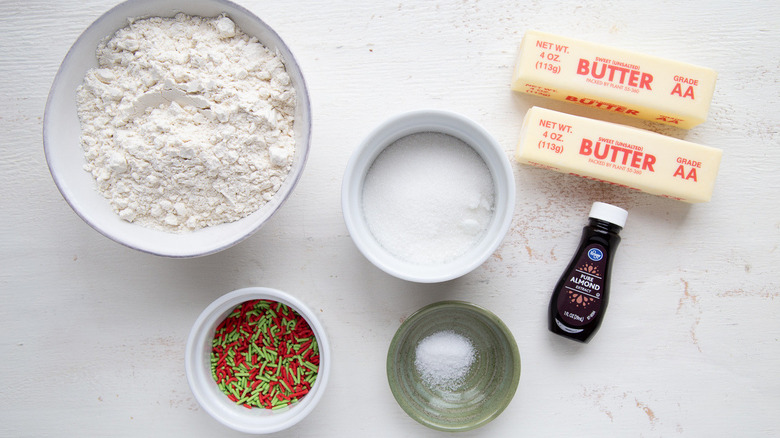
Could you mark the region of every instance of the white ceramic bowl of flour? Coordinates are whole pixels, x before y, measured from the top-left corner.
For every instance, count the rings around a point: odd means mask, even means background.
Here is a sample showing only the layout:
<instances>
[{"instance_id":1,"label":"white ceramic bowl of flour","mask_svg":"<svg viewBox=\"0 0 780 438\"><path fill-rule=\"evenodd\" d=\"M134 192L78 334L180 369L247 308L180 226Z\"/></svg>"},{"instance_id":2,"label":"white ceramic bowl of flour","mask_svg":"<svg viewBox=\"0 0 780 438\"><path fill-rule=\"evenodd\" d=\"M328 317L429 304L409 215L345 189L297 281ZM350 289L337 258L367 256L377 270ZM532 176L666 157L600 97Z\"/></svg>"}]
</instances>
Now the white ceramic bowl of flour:
<instances>
[{"instance_id":1,"label":"white ceramic bowl of flour","mask_svg":"<svg viewBox=\"0 0 780 438\"><path fill-rule=\"evenodd\" d=\"M292 192L302 173L308 156L311 132L310 104L306 84L293 54L278 34L254 14L240 6L225 0L131 0L118 5L104 14L85 30L68 52L54 80L45 109L43 132L45 154L54 181L65 199L81 218L100 233L124 245L144 252L171 257L191 257L215 253L236 244L253 234L276 212ZM100 41L128 24L128 19L143 17L174 17L178 12L193 16L214 17L225 14L245 33L256 38L267 48L278 53L284 64L297 94L294 126L295 150L292 166L280 188L272 198L255 212L237 221L202 228L192 232L172 233L139 225L122 220L103 196L97 191L94 177L83 169L86 162L80 142L80 124L77 112L76 91L89 69L97 67L95 51Z\"/></svg>"},{"instance_id":2,"label":"white ceramic bowl of flour","mask_svg":"<svg viewBox=\"0 0 780 438\"><path fill-rule=\"evenodd\" d=\"M505 236L511 223L515 200L515 184L512 169L506 154L490 134L472 120L453 112L434 110L417 110L397 116L380 125L362 142L349 160L342 184L342 209L346 225L354 242L364 256L383 271L402 279L423 283L442 282L462 276L481 265L497 248Z\"/></svg>"}]
</instances>

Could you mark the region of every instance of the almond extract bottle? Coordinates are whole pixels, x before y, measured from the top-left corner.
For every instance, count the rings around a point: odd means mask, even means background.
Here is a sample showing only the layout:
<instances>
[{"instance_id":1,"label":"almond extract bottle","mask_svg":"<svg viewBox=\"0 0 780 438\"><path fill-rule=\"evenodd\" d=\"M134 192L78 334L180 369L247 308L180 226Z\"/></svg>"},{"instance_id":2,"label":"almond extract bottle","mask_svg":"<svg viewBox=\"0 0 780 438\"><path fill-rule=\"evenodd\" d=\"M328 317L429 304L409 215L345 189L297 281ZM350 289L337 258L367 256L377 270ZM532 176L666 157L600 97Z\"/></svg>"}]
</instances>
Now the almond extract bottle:
<instances>
[{"instance_id":1,"label":"almond extract bottle","mask_svg":"<svg viewBox=\"0 0 780 438\"><path fill-rule=\"evenodd\" d=\"M594 202L589 214L589 224L583 228L582 237L577 251L554 289L549 306L549 331L576 341L587 343L599 328L608 304L610 275L613 258L620 240L619 233L625 224L628 214L626 210L606 203Z\"/></svg>"}]
</instances>

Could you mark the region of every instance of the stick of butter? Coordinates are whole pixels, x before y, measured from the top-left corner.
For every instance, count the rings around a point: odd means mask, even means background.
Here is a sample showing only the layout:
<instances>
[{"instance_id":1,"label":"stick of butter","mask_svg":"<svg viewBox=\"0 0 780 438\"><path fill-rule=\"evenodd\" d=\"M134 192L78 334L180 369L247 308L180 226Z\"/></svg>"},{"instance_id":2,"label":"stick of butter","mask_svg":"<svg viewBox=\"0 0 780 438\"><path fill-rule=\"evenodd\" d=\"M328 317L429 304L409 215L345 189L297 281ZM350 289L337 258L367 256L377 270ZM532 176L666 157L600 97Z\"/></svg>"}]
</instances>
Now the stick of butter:
<instances>
[{"instance_id":1,"label":"stick of butter","mask_svg":"<svg viewBox=\"0 0 780 438\"><path fill-rule=\"evenodd\" d=\"M722 154L721 150L688 142L641 129L572 115L533 106L525 116L515 157L518 162L613 184L669 198L692 203L710 201Z\"/></svg>"},{"instance_id":2,"label":"stick of butter","mask_svg":"<svg viewBox=\"0 0 780 438\"><path fill-rule=\"evenodd\" d=\"M715 85L717 74L714 70L689 64L664 59L536 31L528 31L523 38L512 81L512 90L580 104L689 129L706 120Z\"/></svg>"}]
</instances>

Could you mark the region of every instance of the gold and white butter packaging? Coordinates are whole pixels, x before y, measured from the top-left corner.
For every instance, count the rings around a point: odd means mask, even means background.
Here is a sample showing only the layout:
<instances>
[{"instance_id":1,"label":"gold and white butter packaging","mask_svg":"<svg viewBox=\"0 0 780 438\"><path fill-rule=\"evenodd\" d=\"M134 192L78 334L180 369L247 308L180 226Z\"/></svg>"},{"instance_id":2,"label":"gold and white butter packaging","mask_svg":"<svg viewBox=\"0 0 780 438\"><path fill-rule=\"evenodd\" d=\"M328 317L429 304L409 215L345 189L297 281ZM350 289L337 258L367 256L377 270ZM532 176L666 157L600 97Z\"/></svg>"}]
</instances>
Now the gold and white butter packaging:
<instances>
[{"instance_id":1,"label":"gold and white butter packaging","mask_svg":"<svg viewBox=\"0 0 780 438\"><path fill-rule=\"evenodd\" d=\"M528 31L522 41L512 80L512 90L569 102L688 129L705 121L707 116L714 91L717 73L712 69L556 35L535 31Z\"/></svg>"},{"instance_id":2,"label":"gold and white butter packaging","mask_svg":"<svg viewBox=\"0 0 780 438\"><path fill-rule=\"evenodd\" d=\"M721 150L636 128L572 115L533 106L525 116L515 157L518 162L622 186L652 194L691 203L706 202L711 198L722 155Z\"/></svg>"}]
</instances>

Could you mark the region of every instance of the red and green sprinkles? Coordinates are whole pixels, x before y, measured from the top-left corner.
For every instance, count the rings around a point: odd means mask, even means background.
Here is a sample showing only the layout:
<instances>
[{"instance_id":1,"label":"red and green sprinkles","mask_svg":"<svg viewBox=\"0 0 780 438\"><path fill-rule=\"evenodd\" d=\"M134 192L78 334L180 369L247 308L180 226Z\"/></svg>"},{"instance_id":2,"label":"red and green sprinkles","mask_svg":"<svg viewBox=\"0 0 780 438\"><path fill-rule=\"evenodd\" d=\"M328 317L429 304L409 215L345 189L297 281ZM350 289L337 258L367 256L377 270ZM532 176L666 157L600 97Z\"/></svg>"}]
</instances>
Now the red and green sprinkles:
<instances>
[{"instance_id":1,"label":"red and green sprinkles","mask_svg":"<svg viewBox=\"0 0 780 438\"><path fill-rule=\"evenodd\" d=\"M285 304L268 300L251 300L238 305L216 328L212 345L211 362L212 376L220 389L232 401L247 408L258 407L269 409L279 409L299 400L309 392L316 379L319 366L319 348L313 332L305 319Z\"/></svg>"}]
</instances>

